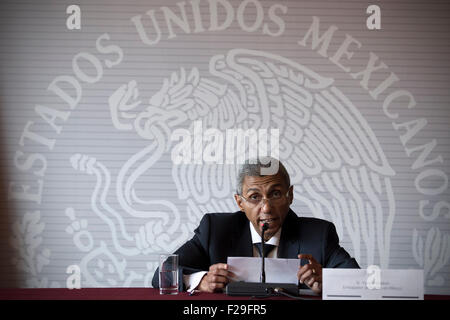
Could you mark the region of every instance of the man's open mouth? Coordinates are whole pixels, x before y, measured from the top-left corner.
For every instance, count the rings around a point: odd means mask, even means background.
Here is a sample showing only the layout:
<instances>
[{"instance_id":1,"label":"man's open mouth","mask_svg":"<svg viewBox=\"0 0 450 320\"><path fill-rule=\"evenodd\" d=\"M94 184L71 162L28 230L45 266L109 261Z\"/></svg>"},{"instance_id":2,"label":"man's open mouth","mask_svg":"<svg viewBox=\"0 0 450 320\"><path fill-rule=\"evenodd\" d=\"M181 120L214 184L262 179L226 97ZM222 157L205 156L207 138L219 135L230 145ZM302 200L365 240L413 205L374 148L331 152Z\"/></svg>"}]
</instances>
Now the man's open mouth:
<instances>
[{"instance_id":1,"label":"man's open mouth","mask_svg":"<svg viewBox=\"0 0 450 320\"><path fill-rule=\"evenodd\" d=\"M262 223L270 223L276 220L275 218L272 218L268 219L261 219L259 220L261 224Z\"/></svg>"}]
</instances>

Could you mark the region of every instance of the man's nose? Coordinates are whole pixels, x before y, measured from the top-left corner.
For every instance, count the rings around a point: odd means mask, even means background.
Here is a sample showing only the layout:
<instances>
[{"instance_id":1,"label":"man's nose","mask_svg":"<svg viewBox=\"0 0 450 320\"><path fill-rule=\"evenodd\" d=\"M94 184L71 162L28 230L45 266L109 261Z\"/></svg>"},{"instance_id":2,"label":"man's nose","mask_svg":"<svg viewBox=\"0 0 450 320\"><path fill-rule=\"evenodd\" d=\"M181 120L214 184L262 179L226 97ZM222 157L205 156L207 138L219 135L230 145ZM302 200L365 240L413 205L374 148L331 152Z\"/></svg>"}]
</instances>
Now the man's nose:
<instances>
[{"instance_id":1,"label":"man's nose","mask_svg":"<svg viewBox=\"0 0 450 320\"><path fill-rule=\"evenodd\" d=\"M267 199L263 198L261 201L260 205L261 207L261 211L265 213L269 213L271 210L271 203L269 199Z\"/></svg>"}]
</instances>

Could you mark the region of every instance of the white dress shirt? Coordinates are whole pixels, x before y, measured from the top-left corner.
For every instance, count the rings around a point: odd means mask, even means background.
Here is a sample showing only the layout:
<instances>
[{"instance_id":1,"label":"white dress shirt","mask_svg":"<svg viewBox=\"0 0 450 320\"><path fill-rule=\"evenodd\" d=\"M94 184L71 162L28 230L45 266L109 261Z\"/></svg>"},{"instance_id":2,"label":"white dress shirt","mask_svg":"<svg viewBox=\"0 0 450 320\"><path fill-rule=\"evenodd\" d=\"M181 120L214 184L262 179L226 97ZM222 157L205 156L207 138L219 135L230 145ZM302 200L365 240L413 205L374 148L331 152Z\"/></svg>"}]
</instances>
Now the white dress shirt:
<instances>
[{"instance_id":1,"label":"white dress shirt","mask_svg":"<svg viewBox=\"0 0 450 320\"><path fill-rule=\"evenodd\" d=\"M183 275L183 281L186 287L188 292L190 292L196 289L200 283L203 277L207 272L205 271L201 271L188 275ZM269 244L276 246L268 253L267 258L276 258L277 256L281 232L281 227L269 240L264 243ZM250 230L253 244L262 242L261 241L261 237L255 229L249 220ZM258 249L254 244L253 246L253 257L261 257Z\"/></svg>"},{"instance_id":2,"label":"white dress shirt","mask_svg":"<svg viewBox=\"0 0 450 320\"><path fill-rule=\"evenodd\" d=\"M281 231L281 227L269 240L265 241L265 244L270 244L276 246L267 254L267 258L276 258L277 256L278 248L280 239ZM253 225L249 221L251 234L253 244L257 243L261 243L261 237L255 229ZM253 257L260 257L260 254L258 249L254 244L253 246Z\"/></svg>"}]
</instances>

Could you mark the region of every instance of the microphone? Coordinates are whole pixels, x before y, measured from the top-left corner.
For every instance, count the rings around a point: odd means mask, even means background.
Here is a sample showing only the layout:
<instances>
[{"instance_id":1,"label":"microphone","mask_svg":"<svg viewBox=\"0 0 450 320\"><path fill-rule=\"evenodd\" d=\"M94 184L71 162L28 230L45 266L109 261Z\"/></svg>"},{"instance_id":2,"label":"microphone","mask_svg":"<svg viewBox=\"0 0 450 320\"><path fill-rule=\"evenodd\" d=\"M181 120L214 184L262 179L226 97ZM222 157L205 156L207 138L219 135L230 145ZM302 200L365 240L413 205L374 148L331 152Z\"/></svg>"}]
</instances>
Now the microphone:
<instances>
[{"instance_id":1,"label":"microphone","mask_svg":"<svg viewBox=\"0 0 450 320\"><path fill-rule=\"evenodd\" d=\"M262 231L261 234L261 255L262 259L261 268L261 274L260 281L261 283L265 283L265 248L264 235L265 231L269 228L269 226L267 222L261 224Z\"/></svg>"}]
</instances>

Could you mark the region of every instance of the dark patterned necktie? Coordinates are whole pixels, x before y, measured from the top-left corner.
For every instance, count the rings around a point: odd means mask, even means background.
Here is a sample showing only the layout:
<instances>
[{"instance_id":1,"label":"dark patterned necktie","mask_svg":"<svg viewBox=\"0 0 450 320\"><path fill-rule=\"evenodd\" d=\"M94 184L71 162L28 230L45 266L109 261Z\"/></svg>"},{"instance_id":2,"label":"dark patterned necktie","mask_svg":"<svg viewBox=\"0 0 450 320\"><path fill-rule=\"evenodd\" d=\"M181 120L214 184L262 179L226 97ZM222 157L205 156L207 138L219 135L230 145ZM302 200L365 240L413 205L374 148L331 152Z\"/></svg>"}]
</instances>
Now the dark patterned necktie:
<instances>
[{"instance_id":1,"label":"dark patterned necktie","mask_svg":"<svg viewBox=\"0 0 450 320\"><path fill-rule=\"evenodd\" d=\"M271 251L277 246L269 244L264 244L264 258L265 256L266 258L270 251ZM256 246L259 252L260 256L262 256L262 245L259 241L259 243L255 243Z\"/></svg>"}]
</instances>

